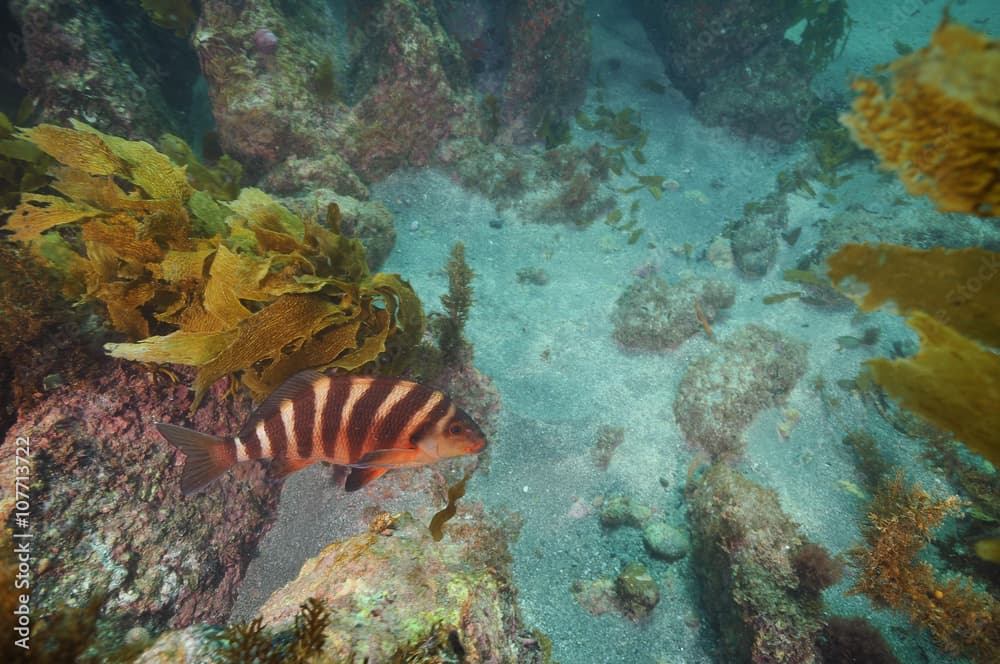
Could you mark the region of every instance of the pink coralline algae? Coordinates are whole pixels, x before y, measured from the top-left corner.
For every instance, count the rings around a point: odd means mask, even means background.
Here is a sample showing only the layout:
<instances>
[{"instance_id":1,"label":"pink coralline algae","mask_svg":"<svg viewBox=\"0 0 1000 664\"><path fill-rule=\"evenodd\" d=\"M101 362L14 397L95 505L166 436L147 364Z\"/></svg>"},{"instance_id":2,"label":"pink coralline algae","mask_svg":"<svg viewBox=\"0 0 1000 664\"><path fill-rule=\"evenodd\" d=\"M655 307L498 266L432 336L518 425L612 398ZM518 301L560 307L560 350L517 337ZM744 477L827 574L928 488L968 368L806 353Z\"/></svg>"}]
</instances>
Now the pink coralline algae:
<instances>
[{"instance_id":1,"label":"pink coralline algae","mask_svg":"<svg viewBox=\"0 0 1000 664\"><path fill-rule=\"evenodd\" d=\"M278 37L270 29L260 28L254 34L254 47L257 52L262 55L271 55L277 50L279 42Z\"/></svg>"},{"instance_id":2,"label":"pink coralline algae","mask_svg":"<svg viewBox=\"0 0 1000 664\"><path fill-rule=\"evenodd\" d=\"M77 380L45 394L32 406L23 408L0 448L0 473L14 478L16 438L30 441L33 470L31 493L34 556L49 561L32 581L33 610L44 616L62 603L84 605L93 594L107 591L103 612L124 630L139 625L153 633L206 620L217 621L227 618L251 553L270 526L281 484L267 480L263 466L250 464L238 468L203 493L184 498L179 491L180 455L161 439L152 425L156 421L169 421L220 434L237 431L249 412L249 399L223 400L221 384L190 421L185 415L192 399L188 388L154 377L139 366L105 361L80 370ZM10 496L2 492L0 502L6 513L11 506Z\"/></svg>"}]
</instances>

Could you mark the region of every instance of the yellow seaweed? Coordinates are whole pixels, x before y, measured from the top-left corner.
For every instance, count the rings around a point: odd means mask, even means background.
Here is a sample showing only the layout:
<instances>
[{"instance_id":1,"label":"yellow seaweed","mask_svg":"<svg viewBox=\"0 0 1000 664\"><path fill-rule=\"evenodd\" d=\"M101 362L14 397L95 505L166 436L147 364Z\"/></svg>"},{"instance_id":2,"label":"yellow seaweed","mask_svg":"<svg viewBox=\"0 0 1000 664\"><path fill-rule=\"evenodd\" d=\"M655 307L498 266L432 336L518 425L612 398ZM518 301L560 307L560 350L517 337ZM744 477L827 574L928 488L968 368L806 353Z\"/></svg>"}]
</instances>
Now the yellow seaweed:
<instances>
[{"instance_id":1,"label":"yellow seaweed","mask_svg":"<svg viewBox=\"0 0 1000 664\"><path fill-rule=\"evenodd\" d=\"M895 170L911 194L928 196L942 210L986 216L1000 216L1000 182L997 159L1000 149L1000 41L951 21L946 16L933 35L930 45L895 61L887 66L891 79L891 90L872 79L860 78L851 85L858 94L851 111L840 118L857 143L874 151L886 169Z\"/></svg>"},{"instance_id":2,"label":"yellow seaweed","mask_svg":"<svg viewBox=\"0 0 1000 664\"><path fill-rule=\"evenodd\" d=\"M99 173L105 175L116 174L127 178L134 184L142 188L149 197L156 199L171 199L177 201L186 200L192 191L186 180L184 169L174 165L168 157L160 153L149 143L142 141L132 141L122 138L105 134L84 123L73 120L71 125L81 136L92 135L97 136L118 159L122 165L112 173ZM63 164L74 165L57 157Z\"/></svg>"},{"instance_id":3,"label":"yellow seaweed","mask_svg":"<svg viewBox=\"0 0 1000 664\"><path fill-rule=\"evenodd\" d=\"M457 501L465 495L466 484L472 474L472 469L466 471L461 480L448 489L447 503L445 507L433 515L429 528L435 542L443 540L443 527L446 522L455 516L457 509Z\"/></svg>"},{"instance_id":4,"label":"yellow seaweed","mask_svg":"<svg viewBox=\"0 0 1000 664\"><path fill-rule=\"evenodd\" d=\"M20 138L28 141L61 163L80 170L90 175L111 175L125 171L126 165L99 136L74 129L64 128L47 124L41 124L32 128L19 130L16 135Z\"/></svg>"},{"instance_id":5,"label":"yellow seaweed","mask_svg":"<svg viewBox=\"0 0 1000 664\"><path fill-rule=\"evenodd\" d=\"M920 335L921 349L914 357L895 360L877 358L867 362L876 381L904 407L919 414L940 428L951 432L971 450L1000 468L1000 382L1000 357L923 312L916 312L907 322Z\"/></svg>"},{"instance_id":6,"label":"yellow seaweed","mask_svg":"<svg viewBox=\"0 0 1000 664\"><path fill-rule=\"evenodd\" d=\"M102 215L102 211L85 204L66 200L60 197L41 194L23 194L19 205L15 208L7 224L7 228L13 231L12 239L18 241L32 240L38 237L45 231L59 225L77 222Z\"/></svg>"},{"instance_id":7,"label":"yellow seaweed","mask_svg":"<svg viewBox=\"0 0 1000 664\"><path fill-rule=\"evenodd\" d=\"M194 191L187 183L184 170L148 144L106 135L79 122L69 129L47 125L19 131L19 136L58 161L45 184L60 195L24 193L7 226L17 240L31 242L34 250L64 279L66 293L102 302L112 326L129 340L105 346L112 355L144 362L187 364L196 367L194 409L215 380L232 373L260 399L291 375L303 368L398 371L423 334L425 316L411 286L396 275L369 275L363 245L289 211L259 189L245 188L234 202L220 203L205 191ZM82 232L69 241L49 230L63 224L76 224ZM387 361L372 364L384 353Z\"/></svg>"},{"instance_id":8,"label":"yellow seaweed","mask_svg":"<svg viewBox=\"0 0 1000 664\"><path fill-rule=\"evenodd\" d=\"M1000 288L993 282L1000 278L1000 253L977 248L955 249L934 248L925 250L896 245L871 245L851 244L843 247L828 259L830 278L866 312L892 302L903 316L918 311L926 312L962 333L992 346L1000 347ZM860 289L844 282L850 277L864 283L867 288Z\"/></svg>"}]
</instances>

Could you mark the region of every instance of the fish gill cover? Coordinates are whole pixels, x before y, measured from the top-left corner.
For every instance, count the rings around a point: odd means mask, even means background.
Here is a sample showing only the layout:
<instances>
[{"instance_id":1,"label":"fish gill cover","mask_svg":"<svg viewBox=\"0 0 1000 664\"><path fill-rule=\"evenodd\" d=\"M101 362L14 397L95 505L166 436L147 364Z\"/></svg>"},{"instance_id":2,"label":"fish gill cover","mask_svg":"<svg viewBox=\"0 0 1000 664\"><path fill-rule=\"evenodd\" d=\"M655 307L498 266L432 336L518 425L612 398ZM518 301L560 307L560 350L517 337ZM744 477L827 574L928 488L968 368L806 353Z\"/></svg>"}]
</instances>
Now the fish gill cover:
<instances>
[{"instance_id":1,"label":"fish gill cover","mask_svg":"<svg viewBox=\"0 0 1000 664\"><path fill-rule=\"evenodd\" d=\"M194 410L212 382L235 373L256 398L261 398L290 376L303 368L356 370L384 355L381 371L398 372L423 333L424 318L420 302L408 283L394 274L369 274L361 242L339 235L309 218L300 218L256 188L243 189L235 200L223 203L190 185L185 170L147 143L110 136L78 121L70 129L46 124L16 131L17 139L33 145L58 162L49 171L48 193L23 192L5 227L15 240L30 243L34 251L61 275L66 293L76 298L103 303L112 327L126 336L130 342L106 344L110 355L143 362L188 364L196 367Z\"/></svg>"}]
</instances>

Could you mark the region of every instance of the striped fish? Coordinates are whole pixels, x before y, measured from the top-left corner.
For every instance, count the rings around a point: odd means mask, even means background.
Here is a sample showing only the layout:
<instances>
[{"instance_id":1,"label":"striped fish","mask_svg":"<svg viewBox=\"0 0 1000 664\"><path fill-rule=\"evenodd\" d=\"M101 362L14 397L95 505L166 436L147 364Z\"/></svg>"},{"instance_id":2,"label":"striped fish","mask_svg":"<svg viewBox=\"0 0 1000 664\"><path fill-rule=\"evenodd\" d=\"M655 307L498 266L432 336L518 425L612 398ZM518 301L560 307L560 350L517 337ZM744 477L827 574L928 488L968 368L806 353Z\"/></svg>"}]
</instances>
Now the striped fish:
<instances>
[{"instance_id":1,"label":"striped fish","mask_svg":"<svg viewBox=\"0 0 1000 664\"><path fill-rule=\"evenodd\" d=\"M287 380L265 400L235 437L214 436L167 423L156 423L157 430L186 456L181 479L181 491L186 495L200 490L238 463L260 459L271 459L273 473L281 477L319 461L352 468L345 488L352 492L383 475L388 469L428 464L442 459L478 453L486 447L485 436L473 420L441 392L410 381L370 376L328 376L315 371L304 371Z\"/></svg>"}]
</instances>

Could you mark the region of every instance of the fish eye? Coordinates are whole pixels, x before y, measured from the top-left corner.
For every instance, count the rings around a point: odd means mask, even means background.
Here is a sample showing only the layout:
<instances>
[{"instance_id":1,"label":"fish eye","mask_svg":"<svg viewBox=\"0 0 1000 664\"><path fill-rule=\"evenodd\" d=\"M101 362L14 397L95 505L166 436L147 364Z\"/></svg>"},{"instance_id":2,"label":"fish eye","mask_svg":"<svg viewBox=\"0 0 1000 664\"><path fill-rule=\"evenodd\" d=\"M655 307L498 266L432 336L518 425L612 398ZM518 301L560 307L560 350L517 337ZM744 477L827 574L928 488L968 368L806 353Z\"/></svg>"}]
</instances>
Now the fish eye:
<instances>
[{"instance_id":1,"label":"fish eye","mask_svg":"<svg viewBox=\"0 0 1000 664\"><path fill-rule=\"evenodd\" d=\"M449 424L448 432L452 435L460 435L465 431L465 427L461 423L457 422L453 422L450 426Z\"/></svg>"}]
</instances>

